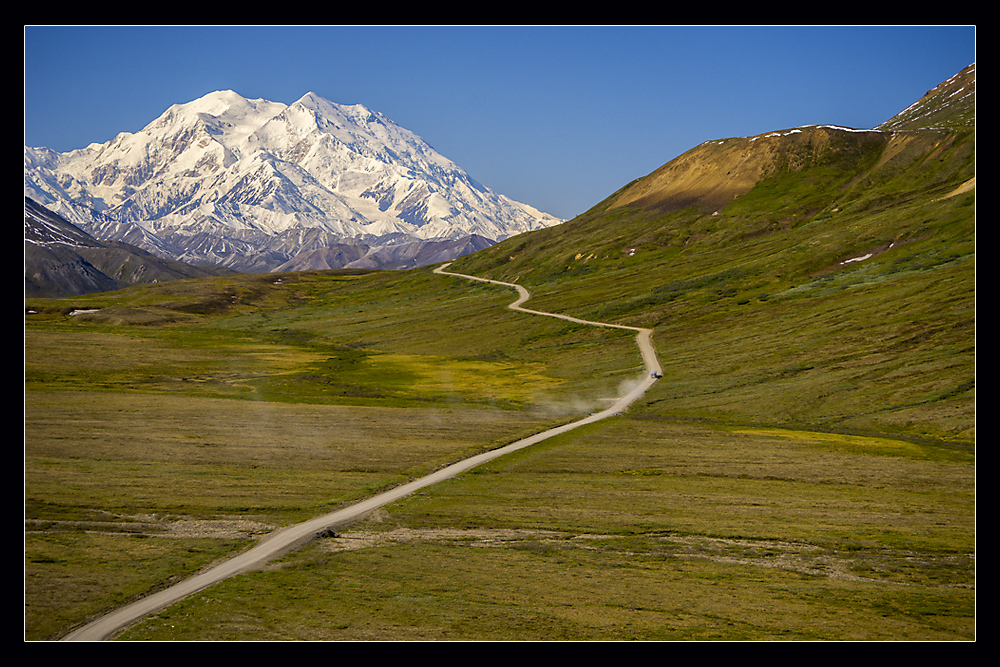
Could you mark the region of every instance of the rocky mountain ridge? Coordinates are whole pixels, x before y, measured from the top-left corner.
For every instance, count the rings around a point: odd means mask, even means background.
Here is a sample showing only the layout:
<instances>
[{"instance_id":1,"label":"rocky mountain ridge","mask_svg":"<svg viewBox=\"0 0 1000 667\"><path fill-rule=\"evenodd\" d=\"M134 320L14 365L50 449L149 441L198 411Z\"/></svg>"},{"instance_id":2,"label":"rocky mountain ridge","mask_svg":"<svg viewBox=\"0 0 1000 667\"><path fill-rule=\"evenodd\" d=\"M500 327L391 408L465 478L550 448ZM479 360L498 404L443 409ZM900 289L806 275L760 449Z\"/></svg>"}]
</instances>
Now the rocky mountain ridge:
<instances>
[{"instance_id":1,"label":"rocky mountain ridge","mask_svg":"<svg viewBox=\"0 0 1000 667\"><path fill-rule=\"evenodd\" d=\"M25 297L55 297L115 290L132 285L188 278L199 278L222 274L229 271L215 267L194 267L178 261L163 258L123 242L98 240L26 196L24 207L24 233Z\"/></svg>"},{"instance_id":2,"label":"rocky mountain ridge","mask_svg":"<svg viewBox=\"0 0 1000 667\"><path fill-rule=\"evenodd\" d=\"M25 297L55 297L115 290L138 284L186 278L205 277L230 273L225 267L192 265L161 257L122 241L100 241L29 198L25 196L24 238ZM390 244L374 246L358 242L338 243L299 254L275 268L275 272L342 269L401 270L448 261L490 246L493 241L474 235L457 239L398 241ZM274 253L272 261L281 260L281 253Z\"/></svg>"}]
</instances>

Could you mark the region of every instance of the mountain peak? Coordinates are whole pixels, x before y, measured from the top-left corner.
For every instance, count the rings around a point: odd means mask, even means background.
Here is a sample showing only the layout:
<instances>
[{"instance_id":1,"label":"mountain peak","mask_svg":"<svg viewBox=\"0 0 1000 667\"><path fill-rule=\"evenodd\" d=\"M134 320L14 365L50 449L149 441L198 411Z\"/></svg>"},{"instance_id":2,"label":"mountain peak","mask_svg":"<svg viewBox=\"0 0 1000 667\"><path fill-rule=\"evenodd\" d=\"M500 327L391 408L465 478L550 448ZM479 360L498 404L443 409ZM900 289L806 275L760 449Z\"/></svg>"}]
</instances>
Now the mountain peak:
<instances>
[{"instance_id":1,"label":"mountain peak","mask_svg":"<svg viewBox=\"0 0 1000 667\"><path fill-rule=\"evenodd\" d=\"M332 106L340 106L312 91L308 92L297 100L295 104L299 104L311 108L319 106L331 105Z\"/></svg>"},{"instance_id":2,"label":"mountain peak","mask_svg":"<svg viewBox=\"0 0 1000 667\"><path fill-rule=\"evenodd\" d=\"M305 109L318 114L327 120L332 121L336 124L343 123L354 125L360 128L365 128L372 124L379 125L396 125L376 112L371 110L362 104L341 104L333 102L311 91L295 102L292 107Z\"/></svg>"}]
</instances>

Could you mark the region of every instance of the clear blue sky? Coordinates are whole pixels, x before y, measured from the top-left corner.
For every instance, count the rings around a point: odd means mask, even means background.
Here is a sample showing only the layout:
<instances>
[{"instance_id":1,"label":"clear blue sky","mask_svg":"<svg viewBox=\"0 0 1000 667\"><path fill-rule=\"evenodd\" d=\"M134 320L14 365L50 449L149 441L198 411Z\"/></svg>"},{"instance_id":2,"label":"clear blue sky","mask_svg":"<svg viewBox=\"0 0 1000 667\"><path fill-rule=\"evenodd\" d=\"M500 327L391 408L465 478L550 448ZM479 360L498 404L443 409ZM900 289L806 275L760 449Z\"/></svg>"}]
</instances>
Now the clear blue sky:
<instances>
[{"instance_id":1,"label":"clear blue sky","mask_svg":"<svg viewBox=\"0 0 1000 667\"><path fill-rule=\"evenodd\" d=\"M310 91L337 103L366 105L411 130L492 189L566 219L580 213L621 187L705 140L754 134L806 124L827 123L869 129L899 112L931 88L975 61L975 26L547 27L335 27L62 27L26 26L24 30L24 144L66 151L108 141L121 131L137 132L172 104L188 102L214 90L231 89L246 97L291 103Z\"/></svg>"}]
</instances>

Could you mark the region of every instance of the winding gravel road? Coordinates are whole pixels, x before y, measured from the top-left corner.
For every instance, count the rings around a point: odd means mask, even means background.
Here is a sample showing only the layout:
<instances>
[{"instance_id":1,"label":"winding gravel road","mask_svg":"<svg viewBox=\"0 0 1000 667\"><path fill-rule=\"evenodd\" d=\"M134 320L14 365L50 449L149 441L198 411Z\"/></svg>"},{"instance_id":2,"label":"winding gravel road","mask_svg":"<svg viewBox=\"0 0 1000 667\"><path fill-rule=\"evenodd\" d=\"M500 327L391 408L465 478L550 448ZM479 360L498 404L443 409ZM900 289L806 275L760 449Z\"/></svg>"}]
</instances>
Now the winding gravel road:
<instances>
[{"instance_id":1,"label":"winding gravel road","mask_svg":"<svg viewBox=\"0 0 1000 667\"><path fill-rule=\"evenodd\" d=\"M550 313L523 308L520 305L530 299L530 294L527 289L520 285L449 272L444 270L451 264L447 263L435 269L434 273L458 277L510 287L517 290L519 298L508 306L509 309L530 314L552 317L578 323L601 327L625 329L637 332L637 343L640 349L646 370L646 382L642 382L642 389L636 395L635 390L617 401L614 407L621 409L632 403L652 384L655 379L652 374L661 375L662 371L658 361L651 341L652 333L651 329L590 321L560 314Z\"/></svg>"},{"instance_id":2,"label":"winding gravel road","mask_svg":"<svg viewBox=\"0 0 1000 667\"><path fill-rule=\"evenodd\" d=\"M644 376L636 386L606 409L574 422L542 432L495 450L489 451L443 468L433 473L343 509L276 531L249 550L193 577L107 614L65 636L63 641L96 641L108 638L111 634L141 618L224 579L259 567L276 557L300 547L326 531L358 520L374 510L426 487L455 476L488 461L590 423L598 421L621 412L637 399L655 382L661 371L651 340L652 331L648 329L588 321L563 315L525 309L520 306L531 297L529 292L520 285L474 277L445 271L449 264L445 264L433 271L438 274L508 286L517 290L519 298L507 307L513 310L596 326L626 329L637 331L637 341L645 366Z\"/></svg>"}]
</instances>

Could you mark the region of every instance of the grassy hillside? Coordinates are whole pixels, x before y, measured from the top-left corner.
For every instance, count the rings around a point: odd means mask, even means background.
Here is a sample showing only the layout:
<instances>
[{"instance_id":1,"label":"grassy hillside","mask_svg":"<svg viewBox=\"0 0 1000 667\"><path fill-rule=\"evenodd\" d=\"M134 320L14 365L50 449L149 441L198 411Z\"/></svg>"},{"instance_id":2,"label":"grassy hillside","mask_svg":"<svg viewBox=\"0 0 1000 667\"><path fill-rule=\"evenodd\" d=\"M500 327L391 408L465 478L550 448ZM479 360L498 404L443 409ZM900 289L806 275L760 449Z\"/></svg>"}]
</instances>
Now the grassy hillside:
<instances>
[{"instance_id":1,"label":"grassy hillside","mask_svg":"<svg viewBox=\"0 0 1000 667\"><path fill-rule=\"evenodd\" d=\"M765 147L764 176L754 187L724 207L688 205L666 195L655 201L646 182L633 183L581 216L557 228L521 236L454 262L455 271L522 283L536 294L535 306L595 319L655 327L657 346L667 359L666 377L649 396L648 413L663 416L878 433L970 444L974 441L975 325L975 191L962 189L976 175L973 133L924 132L893 136L817 128L791 137L773 137L788 149L778 160L772 147ZM750 138L697 148L701 164L712 163L712 154L757 151Z\"/></svg>"}]
</instances>

